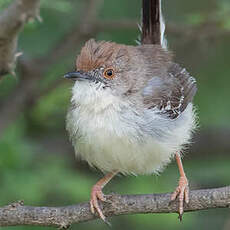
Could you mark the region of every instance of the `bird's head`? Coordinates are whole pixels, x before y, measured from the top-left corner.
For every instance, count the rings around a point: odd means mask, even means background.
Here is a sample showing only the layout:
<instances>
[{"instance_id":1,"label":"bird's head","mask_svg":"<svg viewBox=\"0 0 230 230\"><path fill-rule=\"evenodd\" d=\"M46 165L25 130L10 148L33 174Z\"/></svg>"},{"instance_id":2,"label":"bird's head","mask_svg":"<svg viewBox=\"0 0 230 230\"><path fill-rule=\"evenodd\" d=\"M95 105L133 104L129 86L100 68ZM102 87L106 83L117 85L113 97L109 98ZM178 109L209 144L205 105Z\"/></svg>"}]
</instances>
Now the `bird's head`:
<instances>
[{"instance_id":1,"label":"bird's head","mask_svg":"<svg viewBox=\"0 0 230 230\"><path fill-rule=\"evenodd\" d=\"M65 78L70 79L76 81L75 86L79 88L82 87L88 87L88 89L93 88L98 91L109 91L115 94L121 94L126 91L129 86L130 82L130 72L132 72L129 49L131 49L131 47L110 42L100 41L102 42L97 42L92 39L85 44L77 58L76 63L76 71L70 72L65 74Z\"/></svg>"},{"instance_id":2,"label":"bird's head","mask_svg":"<svg viewBox=\"0 0 230 230\"><path fill-rule=\"evenodd\" d=\"M158 54L159 50L156 46L154 51L153 46L142 46L138 47L118 44L117 43L101 41L97 42L92 39L85 44L76 60L76 70L65 74L65 78L74 80L75 82L73 89L73 99L79 102L87 100L94 101L101 97L115 97L124 100L139 91L146 83L149 78L148 76L152 76L154 68L157 71L157 64L159 67L159 64L156 57L162 57ZM154 62L150 61L155 58ZM156 67L154 67L154 63L156 63Z\"/></svg>"}]
</instances>

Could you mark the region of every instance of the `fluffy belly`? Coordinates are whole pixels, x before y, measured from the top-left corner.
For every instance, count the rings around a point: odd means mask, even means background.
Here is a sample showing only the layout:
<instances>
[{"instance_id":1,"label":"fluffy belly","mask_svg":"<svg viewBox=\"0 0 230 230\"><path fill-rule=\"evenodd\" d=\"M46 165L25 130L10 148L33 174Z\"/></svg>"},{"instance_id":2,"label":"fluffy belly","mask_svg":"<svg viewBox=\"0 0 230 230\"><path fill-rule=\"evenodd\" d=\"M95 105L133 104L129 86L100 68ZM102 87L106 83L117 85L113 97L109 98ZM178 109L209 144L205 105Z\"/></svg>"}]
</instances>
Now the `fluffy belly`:
<instances>
[{"instance_id":1,"label":"fluffy belly","mask_svg":"<svg viewBox=\"0 0 230 230\"><path fill-rule=\"evenodd\" d=\"M108 110L100 114L87 113L83 114L86 111L76 111L72 114L73 120L77 121L75 130L77 130L78 134L73 140L73 144L75 148L76 155L82 159L87 161L91 166L94 166L105 172L110 172L114 170L117 170L122 173L127 174L147 174L159 172L163 166L167 164L172 156L175 152L173 146L167 143L168 137L157 138L156 135L151 135L153 131L148 131L144 129L143 120L138 117L135 117L131 114L126 114L125 117L120 115L113 111Z\"/></svg>"},{"instance_id":2,"label":"fluffy belly","mask_svg":"<svg viewBox=\"0 0 230 230\"><path fill-rule=\"evenodd\" d=\"M97 111L88 110L84 110L79 107L69 113L67 117L67 127L75 149L76 156L86 161L91 165L105 172L109 172L116 170L125 174L147 174L159 172L170 160L176 152L181 150L184 144L188 142L192 130L194 126L194 122L192 109L192 105L188 107L184 113L175 120L167 119L148 110L142 116L130 108L123 110L117 109L113 104L109 109Z\"/></svg>"},{"instance_id":3,"label":"fluffy belly","mask_svg":"<svg viewBox=\"0 0 230 230\"><path fill-rule=\"evenodd\" d=\"M152 139L148 139L141 143L134 143L127 137L119 138L115 136L105 132L101 130L98 134L89 138L84 138L78 141L75 145L76 155L87 161L91 166L94 166L105 172L116 170L124 174L145 174L156 173L160 171L164 165L165 165L169 162L173 152L171 152L161 145Z\"/></svg>"}]
</instances>

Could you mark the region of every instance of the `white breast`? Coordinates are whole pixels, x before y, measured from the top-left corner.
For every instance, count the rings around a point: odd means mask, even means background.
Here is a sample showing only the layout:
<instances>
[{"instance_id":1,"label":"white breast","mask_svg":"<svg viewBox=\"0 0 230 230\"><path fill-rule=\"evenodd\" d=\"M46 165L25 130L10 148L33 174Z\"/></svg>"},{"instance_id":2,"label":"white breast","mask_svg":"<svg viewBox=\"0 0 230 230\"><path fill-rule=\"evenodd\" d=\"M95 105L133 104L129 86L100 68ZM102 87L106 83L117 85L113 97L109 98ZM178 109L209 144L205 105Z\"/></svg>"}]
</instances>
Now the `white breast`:
<instances>
[{"instance_id":1,"label":"white breast","mask_svg":"<svg viewBox=\"0 0 230 230\"><path fill-rule=\"evenodd\" d=\"M194 125L194 120L191 104L176 120L170 120L157 115L155 111L146 110L146 113L140 114L133 107L114 96L106 90L97 90L91 83L80 82L73 87L73 102L79 106L70 111L67 117L67 128L72 139L76 154L91 165L96 167L103 171L108 172L113 170L117 170L125 174L129 173L136 174L144 174L155 173L161 170L163 166L167 164L176 151L180 151L183 145L189 140L192 129Z\"/></svg>"}]
</instances>

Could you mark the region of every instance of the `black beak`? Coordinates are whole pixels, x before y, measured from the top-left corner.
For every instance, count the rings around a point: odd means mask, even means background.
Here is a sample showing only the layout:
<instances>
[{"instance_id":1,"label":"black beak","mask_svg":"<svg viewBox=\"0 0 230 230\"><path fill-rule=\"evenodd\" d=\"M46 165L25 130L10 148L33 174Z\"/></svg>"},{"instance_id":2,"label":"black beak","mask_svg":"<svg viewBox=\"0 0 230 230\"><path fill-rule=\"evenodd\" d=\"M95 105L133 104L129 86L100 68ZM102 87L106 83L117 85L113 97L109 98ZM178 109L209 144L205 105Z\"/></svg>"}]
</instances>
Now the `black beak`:
<instances>
[{"instance_id":1,"label":"black beak","mask_svg":"<svg viewBox=\"0 0 230 230\"><path fill-rule=\"evenodd\" d=\"M87 74L82 71L77 71L73 72L69 72L64 75L64 78L75 80L75 81L80 80L93 80L92 76L91 76Z\"/></svg>"}]
</instances>

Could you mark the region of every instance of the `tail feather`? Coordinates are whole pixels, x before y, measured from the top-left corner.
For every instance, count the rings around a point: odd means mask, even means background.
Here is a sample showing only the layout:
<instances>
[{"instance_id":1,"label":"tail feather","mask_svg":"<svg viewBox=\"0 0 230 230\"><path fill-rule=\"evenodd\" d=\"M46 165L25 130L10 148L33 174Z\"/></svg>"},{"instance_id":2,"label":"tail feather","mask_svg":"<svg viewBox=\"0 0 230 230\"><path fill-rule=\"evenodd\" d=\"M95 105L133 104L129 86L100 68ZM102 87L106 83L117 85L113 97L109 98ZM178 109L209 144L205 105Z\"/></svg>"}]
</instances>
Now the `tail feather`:
<instances>
[{"instance_id":1,"label":"tail feather","mask_svg":"<svg viewBox=\"0 0 230 230\"><path fill-rule=\"evenodd\" d=\"M159 44L164 48L166 48L166 41L164 37L165 25L164 20L162 15L161 4L161 0L142 0L142 28L142 32L141 43L144 44Z\"/></svg>"}]
</instances>

